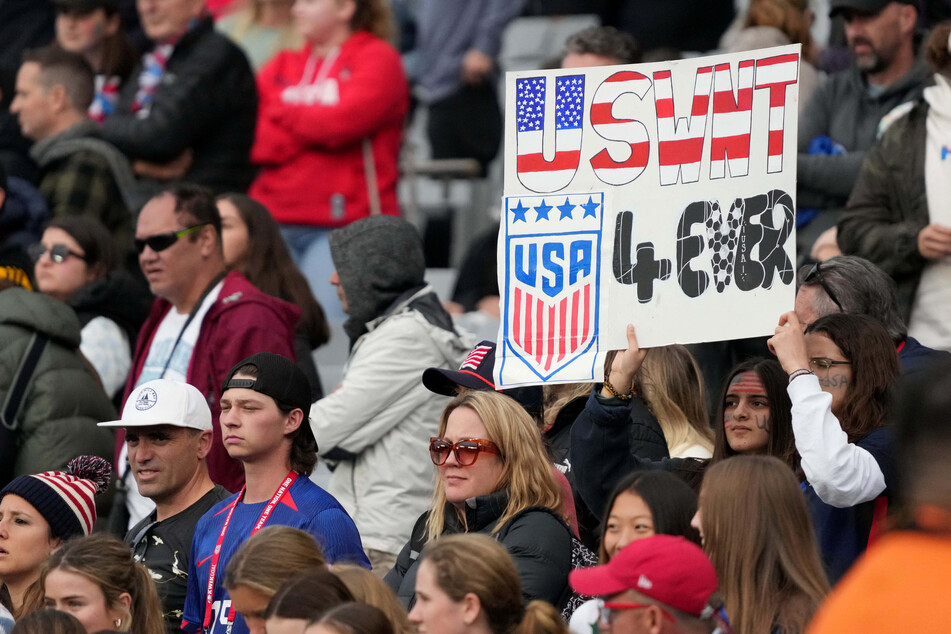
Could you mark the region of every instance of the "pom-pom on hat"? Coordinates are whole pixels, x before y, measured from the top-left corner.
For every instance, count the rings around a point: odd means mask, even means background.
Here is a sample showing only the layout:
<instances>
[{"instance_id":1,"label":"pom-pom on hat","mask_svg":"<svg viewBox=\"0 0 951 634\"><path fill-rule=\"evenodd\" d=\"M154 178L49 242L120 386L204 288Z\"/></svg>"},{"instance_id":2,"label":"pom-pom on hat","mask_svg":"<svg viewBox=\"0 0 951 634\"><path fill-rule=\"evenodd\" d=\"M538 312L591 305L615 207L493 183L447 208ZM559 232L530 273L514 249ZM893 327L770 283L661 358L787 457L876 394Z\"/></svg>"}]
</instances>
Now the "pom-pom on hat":
<instances>
[{"instance_id":1,"label":"pom-pom on hat","mask_svg":"<svg viewBox=\"0 0 951 634\"><path fill-rule=\"evenodd\" d=\"M65 471L51 471L33 475L20 476L11 481L0 493L0 498L7 494L13 494L21 497L33 506L48 522L53 536L64 540L77 535L90 535L96 521L95 496L103 492L108 486L112 470L110 463L99 456L79 456L71 461Z\"/></svg>"}]
</instances>

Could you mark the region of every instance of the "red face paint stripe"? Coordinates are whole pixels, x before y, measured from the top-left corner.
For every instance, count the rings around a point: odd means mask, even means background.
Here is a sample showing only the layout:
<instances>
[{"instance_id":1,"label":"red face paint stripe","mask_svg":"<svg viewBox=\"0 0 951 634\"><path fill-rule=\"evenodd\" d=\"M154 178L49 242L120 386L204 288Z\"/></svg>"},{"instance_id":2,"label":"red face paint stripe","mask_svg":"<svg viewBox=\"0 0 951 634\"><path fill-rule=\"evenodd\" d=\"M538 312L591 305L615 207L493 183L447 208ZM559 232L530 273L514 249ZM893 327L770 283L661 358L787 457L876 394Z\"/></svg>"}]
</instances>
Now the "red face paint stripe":
<instances>
[{"instance_id":1,"label":"red face paint stripe","mask_svg":"<svg viewBox=\"0 0 951 634\"><path fill-rule=\"evenodd\" d=\"M762 382L758 376L752 373L742 373L734 378L728 389L728 393L740 393L760 395L765 396L765 388Z\"/></svg>"},{"instance_id":2,"label":"red face paint stripe","mask_svg":"<svg viewBox=\"0 0 951 634\"><path fill-rule=\"evenodd\" d=\"M764 397L766 396L761 386L757 387L749 386L735 385L737 386L731 386L728 391L728 394L750 394L759 395Z\"/></svg>"}]
</instances>

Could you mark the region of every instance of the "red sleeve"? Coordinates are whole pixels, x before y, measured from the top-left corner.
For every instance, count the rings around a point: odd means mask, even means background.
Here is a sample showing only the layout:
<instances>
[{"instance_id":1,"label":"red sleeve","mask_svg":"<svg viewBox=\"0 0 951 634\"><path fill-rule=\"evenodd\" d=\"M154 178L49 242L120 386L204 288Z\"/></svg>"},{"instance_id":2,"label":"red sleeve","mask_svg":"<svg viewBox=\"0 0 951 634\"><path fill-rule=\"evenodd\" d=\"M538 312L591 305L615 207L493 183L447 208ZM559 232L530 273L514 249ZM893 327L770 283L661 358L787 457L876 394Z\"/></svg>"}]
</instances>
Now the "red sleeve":
<instances>
[{"instance_id":1,"label":"red sleeve","mask_svg":"<svg viewBox=\"0 0 951 634\"><path fill-rule=\"evenodd\" d=\"M289 105L275 102L268 109L266 116L307 144L330 148L334 148L352 144L395 121L401 121L407 112L409 99L408 85L398 53L389 45L381 41L375 41L365 46L359 53L359 62L349 66L350 78L344 82L339 82L339 102L334 105Z\"/></svg>"},{"instance_id":2,"label":"red sleeve","mask_svg":"<svg viewBox=\"0 0 951 634\"><path fill-rule=\"evenodd\" d=\"M265 65L259 72L257 79L259 99L259 109L254 142L251 152L251 162L258 164L277 164L285 162L303 149L302 144L288 129L274 123L273 116L275 107L281 105L280 94L284 87L285 82L279 80L283 73L288 53L281 53Z\"/></svg>"}]
</instances>

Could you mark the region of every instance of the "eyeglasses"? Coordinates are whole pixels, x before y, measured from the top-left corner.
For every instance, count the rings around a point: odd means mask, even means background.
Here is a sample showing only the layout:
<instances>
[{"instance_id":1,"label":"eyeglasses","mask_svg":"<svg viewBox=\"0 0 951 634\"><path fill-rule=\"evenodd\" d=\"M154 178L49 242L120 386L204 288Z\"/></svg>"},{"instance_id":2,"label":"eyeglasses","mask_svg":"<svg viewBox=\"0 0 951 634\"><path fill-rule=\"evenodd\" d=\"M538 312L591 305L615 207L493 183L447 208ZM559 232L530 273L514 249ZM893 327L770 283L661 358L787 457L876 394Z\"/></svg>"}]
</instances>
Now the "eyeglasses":
<instances>
[{"instance_id":1,"label":"eyeglasses","mask_svg":"<svg viewBox=\"0 0 951 634\"><path fill-rule=\"evenodd\" d=\"M195 232L210 223L201 223L181 230L158 234L145 238L134 238L134 247L137 253L141 254L147 246L155 252L160 252L167 249L176 243L180 239Z\"/></svg>"},{"instance_id":2,"label":"eyeglasses","mask_svg":"<svg viewBox=\"0 0 951 634\"><path fill-rule=\"evenodd\" d=\"M70 256L86 261L86 256L77 252L70 250L68 246L64 244L56 244L49 248L40 242L29 247L28 252L34 262L38 262L44 254L49 253L49 257L54 263L59 264L63 262Z\"/></svg>"},{"instance_id":3,"label":"eyeglasses","mask_svg":"<svg viewBox=\"0 0 951 634\"><path fill-rule=\"evenodd\" d=\"M645 609L651 607L657 607L661 612L665 618L672 622L676 622L675 618L667 611L658 605L653 605L634 603L626 603L604 602L599 605L599 621L601 624L610 625L618 612L628 610Z\"/></svg>"},{"instance_id":4,"label":"eyeglasses","mask_svg":"<svg viewBox=\"0 0 951 634\"><path fill-rule=\"evenodd\" d=\"M839 361L826 358L813 358L809 360L809 366L814 372L819 370L826 371L836 365L851 365L851 362L847 361Z\"/></svg>"},{"instance_id":5,"label":"eyeglasses","mask_svg":"<svg viewBox=\"0 0 951 634\"><path fill-rule=\"evenodd\" d=\"M821 262L816 262L811 268L803 279L803 283L809 283L814 282L820 285L832 302L836 305L840 312L845 312L836 295L827 284L823 281L821 269Z\"/></svg>"},{"instance_id":6,"label":"eyeglasses","mask_svg":"<svg viewBox=\"0 0 951 634\"><path fill-rule=\"evenodd\" d=\"M470 466L474 464L482 452L502 455L495 442L483 439L469 439L461 440L453 444L443 438L431 437L429 449L432 461L437 466L443 466L448 459L450 452L452 452L460 466Z\"/></svg>"}]
</instances>

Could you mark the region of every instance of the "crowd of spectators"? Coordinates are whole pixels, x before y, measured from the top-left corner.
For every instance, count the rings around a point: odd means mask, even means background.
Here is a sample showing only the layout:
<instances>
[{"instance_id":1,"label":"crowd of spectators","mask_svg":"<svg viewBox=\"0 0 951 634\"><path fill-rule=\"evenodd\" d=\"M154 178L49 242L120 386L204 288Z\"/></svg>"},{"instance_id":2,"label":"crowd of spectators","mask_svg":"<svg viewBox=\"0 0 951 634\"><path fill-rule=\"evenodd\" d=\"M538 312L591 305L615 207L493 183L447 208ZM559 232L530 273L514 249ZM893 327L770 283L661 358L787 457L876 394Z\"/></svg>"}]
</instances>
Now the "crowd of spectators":
<instances>
[{"instance_id":1,"label":"crowd of spectators","mask_svg":"<svg viewBox=\"0 0 951 634\"><path fill-rule=\"evenodd\" d=\"M461 313L499 319L496 233L472 237L453 297L440 298L429 282L422 231L400 215L401 150L415 110L426 111L425 136L433 159L472 159L487 177L505 139L499 88L504 31L520 16L545 14L544 2L502 0L12 0L0 8L0 634L127 632L268 633L272 634L759 633L941 631L950 557L951 381L951 189L951 22L936 4L922 0L830 0L822 4L850 56L845 60L811 31L818 7L802 0L635 2L551 2L550 13L592 12L604 23L572 34L553 68L613 65L800 43L796 300L769 338L641 349L635 323L627 326L627 347L607 356L603 382L498 390L494 382L495 342L475 342ZM314 353L337 327L349 342L340 385L325 391ZM312 477L319 459L333 470L323 488Z\"/></svg>"}]
</instances>

